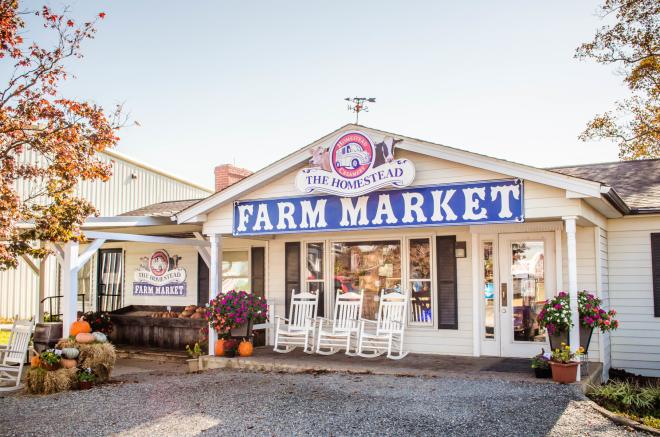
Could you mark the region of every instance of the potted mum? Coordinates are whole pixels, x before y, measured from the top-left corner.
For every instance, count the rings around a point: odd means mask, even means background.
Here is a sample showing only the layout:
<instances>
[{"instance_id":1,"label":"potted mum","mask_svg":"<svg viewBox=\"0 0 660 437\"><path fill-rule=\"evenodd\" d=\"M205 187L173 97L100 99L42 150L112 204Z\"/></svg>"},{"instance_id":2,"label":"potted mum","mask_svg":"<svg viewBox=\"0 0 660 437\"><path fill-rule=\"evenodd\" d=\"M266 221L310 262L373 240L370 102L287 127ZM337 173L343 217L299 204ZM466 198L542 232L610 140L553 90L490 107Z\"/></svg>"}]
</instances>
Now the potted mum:
<instances>
[{"instance_id":1,"label":"potted mum","mask_svg":"<svg viewBox=\"0 0 660 437\"><path fill-rule=\"evenodd\" d=\"M580 362L576 360L584 352L582 348L580 348L574 353L572 353L569 346L565 343L561 343L561 346L553 351L550 362L550 366L552 371L552 379L556 382L565 384L575 382L577 378L577 373Z\"/></svg>"},{"instance_id":2,"label":"potted mum","mask_svg":"<svg viewBox=\"0 0 660 437\"><path fill-rule=\"evenodd\" d=\"M48 349L40 354L40 360L42 368L48 371L56 370L59 366L61 359L62 350L52 349Z\"/></svg>"},{"instance_id":3,"label":"potted mum","mask_svg":"<svg viewBox=\"0 0 660 437\"><path fill-rule=\"evenodd\" d=\"M245 337L250 335L254 324L264 323L268 318L268 308L266 300L253 294L243 291L232 290L221 294L210 300L206 310L206 318L212 328L217 332L219 340L216 343L215 347L216 355L221 356L218 352L223 352L226 357L227 348L223 345L228 337L232 336Z\"/></svg>"},{"instance_id":4,"label":"potted mum","mask_svg":"<svg viewBox=\"0 0 660 437\"><path fill-rule=\"evenodd\" d=\"M546 352L542 349L541 353L531 358L531 366L534 370L536 378L549 378L552 376L549 362L552 354L550 352Z\"/></svg>"},{"instance_id":5,"label":"potted mum","mask_svg":"<svg viewBox=\"0 0 660 437\"><path fill-rule=\"evenodd\" d=\"M90 389L93 385L94 381L96 380L96 376L90 367L85 369L78 370L77 377L79 385L79 389L84 390Z\"/></svg>"}]
</instances>

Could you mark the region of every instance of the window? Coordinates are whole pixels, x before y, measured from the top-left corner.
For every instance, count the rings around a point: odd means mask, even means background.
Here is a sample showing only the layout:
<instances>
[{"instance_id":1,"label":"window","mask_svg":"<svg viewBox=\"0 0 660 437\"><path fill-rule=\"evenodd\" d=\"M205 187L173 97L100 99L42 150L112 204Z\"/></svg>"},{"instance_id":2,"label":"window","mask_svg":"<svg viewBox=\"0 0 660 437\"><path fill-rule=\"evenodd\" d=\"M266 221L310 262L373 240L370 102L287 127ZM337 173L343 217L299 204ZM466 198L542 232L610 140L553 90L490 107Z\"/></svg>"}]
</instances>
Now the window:
<instances>
[{"instance_id":1,"label":"window","mask_svg":"<svg viewBox=\"0 0 660 437\"><path fill-rule=\"evenodd\" d=\"M494 259L493 254L493 247L494 245L492 241L487 241L482 244L483 291L484 307L484 338L488 340L493 340L495 337L495 295L494 272L493 263Z\"/></svg>"},{"instance_id":2,"label":"window","mask_svg":"<svg viewBox=\"0 0 660 437\"><path fill-rule=\"evenodd\" d=\"M324 243L308 243L306 246L306 267L305 276L306 288L308 292L319 295L318 311L317 312L321 317L324 313L324 275L323 271L324 265Z\"/></svg>"},{"instance_id":3,"label":"window","mask_svg":"<svg viewBox=\"0 0 660 437\"><path fill-rule=\"evenodd\" d=\"M431 261L431 247L429 238L413 239L409 240L409 274L410 306L410 314L409 319L412 324L419 325L428 325L432 326L433 322L432 315L432 302Z\"/></svg>"},{"instance_id":4,"label":"window","mask_svg":"<svg viewBox=\"0 0 660 437\"><path fill-rule=\"evenodd\" d=\"M371 241L369 242L341 242L333 244L334 268L334 287L337 292L359 292L364 289L363 318L376 319L380 290L401 292L401 241Z\"/></svg>"},{"instance_id":5,"label":"window","mask_svg":"<svg viewBox=\"0 0 660 437\"><path fill-rule=\"evenodd\" d=\"M231 290L241 290L248 291L250 288L249 263L248 250L244 251L223 251L222 258L222 288L223 292Z\"/></svg>"}]
</instances>

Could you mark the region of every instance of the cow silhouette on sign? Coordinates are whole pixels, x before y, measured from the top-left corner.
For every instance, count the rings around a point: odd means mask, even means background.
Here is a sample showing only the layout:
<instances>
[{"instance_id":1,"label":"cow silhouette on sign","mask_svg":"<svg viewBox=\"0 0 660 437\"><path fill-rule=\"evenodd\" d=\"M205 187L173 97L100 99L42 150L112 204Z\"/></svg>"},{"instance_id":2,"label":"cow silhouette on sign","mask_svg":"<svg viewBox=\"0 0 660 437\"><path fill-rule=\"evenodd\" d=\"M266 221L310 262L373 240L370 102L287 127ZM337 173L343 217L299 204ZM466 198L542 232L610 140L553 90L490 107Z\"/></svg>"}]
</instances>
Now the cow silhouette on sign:
<instances>
[{"instance_id":1,"label":"cow silhouette on sign","mask_svg":"<svg viewBox=\"0 0 660 437\"><path fill-rule=\"evenodd\" d=\"M393 161L394 157L393 157L395 145L404 140L396 139L396 140L389 136L387 136L380 143L375 144L374 157L374 162L373 166L374 168Z\"/></svg>"}]
</instances>

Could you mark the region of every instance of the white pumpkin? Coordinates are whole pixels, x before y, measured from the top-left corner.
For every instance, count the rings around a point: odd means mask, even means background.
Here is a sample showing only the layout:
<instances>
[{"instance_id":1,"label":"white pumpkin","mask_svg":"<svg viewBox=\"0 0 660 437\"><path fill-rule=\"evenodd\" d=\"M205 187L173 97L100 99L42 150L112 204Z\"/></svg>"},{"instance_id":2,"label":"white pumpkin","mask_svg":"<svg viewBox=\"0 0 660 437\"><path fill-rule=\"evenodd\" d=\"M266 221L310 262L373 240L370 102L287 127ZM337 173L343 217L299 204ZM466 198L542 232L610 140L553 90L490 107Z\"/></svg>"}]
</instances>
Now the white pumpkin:
<instances>
[{"instance_id":1,"label":"white pumpkin","mask_svg":"<svg viewBox=\"0 0 660 437\"><path fill-rule=\"evenodd\" d=\"M104 333L100 332L93 332L92 335L94 336L95 340L96 341L102 343L107 342L107 337Z\"/></svg>"},{"instance_id":2,"label":"white pumpkin","mask_svg":"<svg viewBox=\"0 0 660 437\"><path fill-rule=\"evenodd\" d=\"M63 348L62 350L62 354L63 354L65 358L75 360L79 355L79 350L76 348Z\"/></svg>"}]
</instances>

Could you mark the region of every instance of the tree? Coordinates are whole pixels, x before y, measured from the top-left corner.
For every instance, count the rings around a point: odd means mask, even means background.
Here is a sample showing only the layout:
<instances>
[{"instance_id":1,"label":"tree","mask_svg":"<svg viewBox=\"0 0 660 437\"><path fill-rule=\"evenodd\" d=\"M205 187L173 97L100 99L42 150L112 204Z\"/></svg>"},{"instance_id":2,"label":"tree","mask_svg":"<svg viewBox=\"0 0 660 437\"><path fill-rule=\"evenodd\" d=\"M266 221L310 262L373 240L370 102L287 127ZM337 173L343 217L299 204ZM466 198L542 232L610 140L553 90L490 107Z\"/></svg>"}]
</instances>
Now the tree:
<instances>
[{"instance_id":1,"label":"tree","mask_svg":"<svg viewBox=\"0 0 660 437\"><path fill-rule=\"evenodd\" d=\"M95 208L87 201L75 195L75 188L80 180L107 180L111 175L111 167L99 159L97 153L116 144L120 108L112 115L106 116L101 108L95 104L68 99L58 94L58 85L68 77L63 61L82 58L80 47L83 41L94 37L96 21L105 18L103 12L93 21L77 24L67 16L68 10L58 15L45 6L37 11L20 11L18 0L0 0L0 71L8 73L7 83L0 88L0 270L16 267L19 255L28 255L39 258L48 254L48 248L35 246L35 241L83 241L80 226L88 216L96 214ZM26 14L34 14L42 22L50 41L47 49L35 41L28 44L24 38L25 20ZM19 191L18 182L29 182L30 192Z\"/></svg>"},{"instance_id":2,"label":"tree","mask_svg":"<svg viewBox=\"0 0 660 437\"><path fill-rule=\"evenodd\" d=\"M588 123L587 127L579 138L585 141L591 139L608 139L616 142L619 148L619 155L621 159L629 160L660 157L660 57L660 3L656 0L605 0L599 11L603 19L615 18L615 24L604 26L597 30L594 41L582 44L576 51L576 58L581 59L590 58L602 64L619 66L624 76L624 81L633 95L622 101L616 102L614 109L597 116Z\"/></svg>"}]
</instances>

